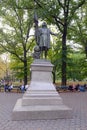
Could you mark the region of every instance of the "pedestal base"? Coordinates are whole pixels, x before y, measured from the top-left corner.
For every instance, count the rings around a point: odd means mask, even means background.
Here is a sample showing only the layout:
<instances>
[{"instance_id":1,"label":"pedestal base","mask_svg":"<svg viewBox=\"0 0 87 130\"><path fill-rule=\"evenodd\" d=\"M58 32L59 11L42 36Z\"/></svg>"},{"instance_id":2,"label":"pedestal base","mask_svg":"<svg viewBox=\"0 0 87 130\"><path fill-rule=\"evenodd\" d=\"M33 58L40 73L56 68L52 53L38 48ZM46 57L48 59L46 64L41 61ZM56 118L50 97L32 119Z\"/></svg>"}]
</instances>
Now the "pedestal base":
<instances>
[{"instance_id":1,"label":"pedestal base","mask_svg":"<svg viewBox=\"0 0 87 130\"><path fill-rule=\"evenodd\" d=\"M50 119L67 118L71 118L72 116L72 109L71 109L64 105L62 99L56 90L55 87L52 82L52 70L53 66L50 62L41 60L37 60L31 65L32 77L31 81L30 86L26 92L23 96L22 99L18 99L18 100L13 110L12 119L13 120L20 120L37 119Z\"/></svg>"},{"instance_id":2,"label":"pedestal base","mask_svg":"<svg viewBox=\"0 0 87 130\"><path fill-rule=\"evenodd\" d=\"M29 106L22 106L22 99L18 99L18 100L15 106L13 111L12 120L25 120L38 119L42 119L40 120L45 119L56 119L71 118L72 116L72 110L66 106L62 104L63 105L43 105L39 106L41 105Z\"/></svg>"}]
</instances>

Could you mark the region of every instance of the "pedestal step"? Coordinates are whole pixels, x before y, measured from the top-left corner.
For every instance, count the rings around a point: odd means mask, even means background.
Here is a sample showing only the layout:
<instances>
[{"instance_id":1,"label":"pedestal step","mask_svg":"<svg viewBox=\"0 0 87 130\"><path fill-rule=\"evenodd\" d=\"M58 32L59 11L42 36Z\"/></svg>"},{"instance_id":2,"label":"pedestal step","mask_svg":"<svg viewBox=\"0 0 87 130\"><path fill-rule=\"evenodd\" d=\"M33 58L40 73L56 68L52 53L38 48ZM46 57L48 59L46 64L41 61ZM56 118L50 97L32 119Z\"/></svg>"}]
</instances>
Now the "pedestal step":
<instances>
[{"instance_id":1,"label":"pedestal step","mask_svg":"<svg viewBox=\"0 0 87 130\"><path fill-rule=\"evenodd\" d=\"M62 99L59 97L53 97L55 98L51 97L43 97L39 98L41 97L35 97L37 98L33 97L28 98L30 97L26 98L23 98L22 101L22 105L27 105L25 106L30 105L58 105L62 104Z\"/></svg>"},{"instance_id":2,"label":"pedestal step","mask_svg":"<svg viewBox=\"0 0 87 130\"><path fill-rule=\"evenodd\" d=\"M29 120L34 119L56 119L71 118L72 116L72 110L66 106L62 104L63 105L43 105L45 106L41 105L42 106L38 105L26 106L22 106L22 101L23 100L19 99L16 104L13 110L12 120L27 120L31 119Z\"/></svg>"}]
</instances>

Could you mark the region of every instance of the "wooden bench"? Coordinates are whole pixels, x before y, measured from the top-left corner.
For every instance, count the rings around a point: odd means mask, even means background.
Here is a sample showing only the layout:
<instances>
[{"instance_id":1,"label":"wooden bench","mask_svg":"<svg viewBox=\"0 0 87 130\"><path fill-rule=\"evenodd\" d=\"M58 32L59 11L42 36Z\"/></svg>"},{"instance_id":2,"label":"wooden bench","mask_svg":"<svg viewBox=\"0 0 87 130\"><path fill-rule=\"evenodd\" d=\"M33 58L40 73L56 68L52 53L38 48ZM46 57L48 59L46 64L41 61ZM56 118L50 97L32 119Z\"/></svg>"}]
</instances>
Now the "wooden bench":
<instances>
[{"instance_id":1,"label":"wooden bench","mask_svg":"<svg viewBox=\"0 0 87 130\"><path fill-rule=\"evenodd\" d=\"M16 93L21 93L20 86L13 86L13 89L10 92L16 92ZM4 92L4 86L2 85L0 86L0 92ZM9 92L9 91L8 92Z\"/></svg>"},{"instance_id":2,"label":"wooden bench","mask_svg":"<svg viewBox=\"0 0 87 130\"><path fill-rule=\"evenodd\" d=\"M68 87L66 86L56 86L56 90L59 92L69 92Z\"/></svg>"},{"instance_id":3,"label":"wooden bench","mask_svg":"<svg viewBox=\"0 0 87 130\"><path fill-rule=\"evenodd\" d=\"M21 93L20 86L13 86L13 89L10 91L13 92Z\"/></svg>"}]
</instances>

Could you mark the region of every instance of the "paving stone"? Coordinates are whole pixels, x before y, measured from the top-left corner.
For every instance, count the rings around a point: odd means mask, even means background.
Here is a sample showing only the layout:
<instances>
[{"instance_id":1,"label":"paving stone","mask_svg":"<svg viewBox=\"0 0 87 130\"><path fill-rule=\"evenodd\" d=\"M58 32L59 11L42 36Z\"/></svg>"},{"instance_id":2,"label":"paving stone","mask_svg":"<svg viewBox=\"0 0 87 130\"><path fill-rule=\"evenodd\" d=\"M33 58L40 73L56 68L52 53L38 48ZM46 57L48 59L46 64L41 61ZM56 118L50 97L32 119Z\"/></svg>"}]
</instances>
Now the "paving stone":
<instances>
[{"instance_id":1,"label":"paving stone","mask_svg":"<svg viewBox=\"0 0 87 130\"><path fill-rule=\"evenodd\" d=\"M12 111L17 100L17 99L22 97L24 95L20 93L6 93L0 92L0 130L87 130L87 92L81 92L73 93L75 92L69 93L60 93L61 98L62 97L64 104L65 104L71 108L73 108L73 115L72 119L66 119L50 120L33 120L17 121L12 121L11 119Z\"/></svg>"}]
</instances>

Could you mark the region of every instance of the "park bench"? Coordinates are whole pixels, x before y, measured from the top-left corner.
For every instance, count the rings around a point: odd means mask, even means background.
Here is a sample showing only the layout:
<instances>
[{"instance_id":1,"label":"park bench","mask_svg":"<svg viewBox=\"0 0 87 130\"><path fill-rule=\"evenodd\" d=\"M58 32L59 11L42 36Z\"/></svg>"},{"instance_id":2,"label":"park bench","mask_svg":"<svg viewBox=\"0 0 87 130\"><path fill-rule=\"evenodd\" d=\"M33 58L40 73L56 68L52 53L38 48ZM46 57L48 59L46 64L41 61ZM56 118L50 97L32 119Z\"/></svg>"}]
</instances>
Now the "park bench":
<instances>
[{"instance_id":1,"label":"park bench","mask_svg":"<svg viewBox=\"0 0 87 130\"><path fill-rule=\"evenodd\" d=\"M13 90L12 88L11 92L15 92L20 93L21 92L20 87L21 86L13 86Z\"/></svg>"},{"instance_id":2,"label":"park bench","mask_svg":"<svg viewBox=\"0 0 87 130\"><path fill-rule=\"evenodd\" d=\"M0 92L3 92L4 90L4 86L2 85L0 85Z\"/></svg>"},{"instance_id":3,"label":"park bench","mask_svg":"<svg viewBox=\"0 0 87 130\"><path fill-rule=\"evenodd\" d=\"M13 89L9 92L13 92L20 93L21 92L20 87L21 86L13 86ZM0 92L4 92L4 86L2 85L0 85Z\"/></svg>"},{"instance_id":4,"label":"park bench","mask_svg":"<svg viewBox=\"0 0 87 130\"><path fill-rule=\"evenodd\" d=\"M59 92L68 92L69 90L68 91L68 86L56 86L56 90Z\"/></svg>"}]
</instances>

